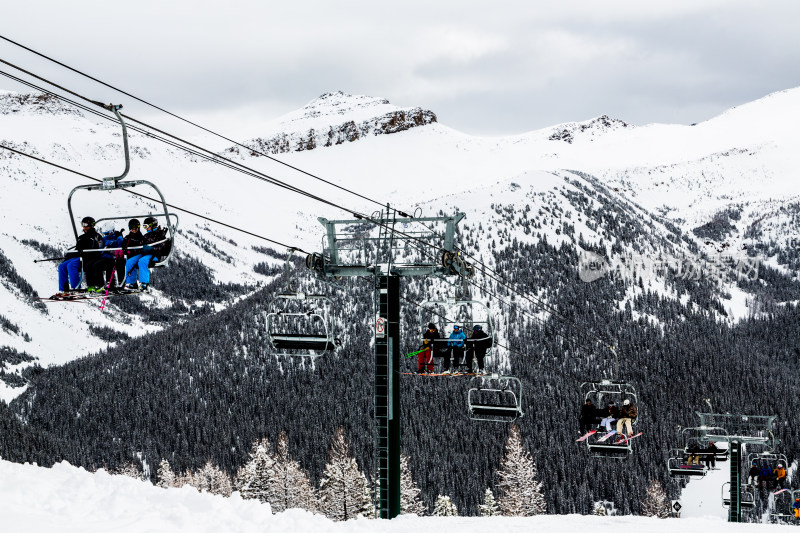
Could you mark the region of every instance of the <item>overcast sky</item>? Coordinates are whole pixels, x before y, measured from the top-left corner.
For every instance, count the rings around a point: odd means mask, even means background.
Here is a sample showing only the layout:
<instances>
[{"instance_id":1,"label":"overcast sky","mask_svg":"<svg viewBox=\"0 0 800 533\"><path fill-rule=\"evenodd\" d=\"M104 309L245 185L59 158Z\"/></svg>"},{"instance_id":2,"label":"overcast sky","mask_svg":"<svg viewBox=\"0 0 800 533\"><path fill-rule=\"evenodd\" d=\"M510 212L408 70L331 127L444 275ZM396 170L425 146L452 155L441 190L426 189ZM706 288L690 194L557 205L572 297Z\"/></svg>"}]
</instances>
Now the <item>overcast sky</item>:
<instances>
[{"instance_id":1,"label":"overcast sky","mask_svg":"<svg viewBox=\"0 0 800 533\"><path fill-rule=\"evenodd\" d=\"M0 33L166 108L234 134L257 134L258 124L298 108L323 93L336 90L384 97L399 106L420 106L435 111L441 123L472 134L505 136L565 122L585 120L604 114L635 124L662 122L690 124L713 117L727 108L800 84L800 0L671 0L667 2L592 0L480 2L426 0L395 2L342 1L308 2L144 0L113 2L33 0L2 3ZM103 101L122 101L139 116L152 113L100 86L86 82L0 40L0 56ZM0 78L0 89L23 90L6 78Z\"/></svg>"}]
</instances>

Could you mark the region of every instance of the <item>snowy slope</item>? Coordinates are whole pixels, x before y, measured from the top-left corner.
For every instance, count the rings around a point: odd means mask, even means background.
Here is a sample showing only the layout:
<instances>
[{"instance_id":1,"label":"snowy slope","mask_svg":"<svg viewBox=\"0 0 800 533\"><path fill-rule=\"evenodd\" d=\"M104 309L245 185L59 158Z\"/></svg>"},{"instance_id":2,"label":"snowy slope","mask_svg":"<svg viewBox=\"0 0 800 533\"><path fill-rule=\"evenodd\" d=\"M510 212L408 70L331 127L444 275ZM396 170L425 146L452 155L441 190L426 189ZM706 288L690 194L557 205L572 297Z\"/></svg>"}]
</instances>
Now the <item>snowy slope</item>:
<instances>
[{"instance_id":1,"label":"snowy slope","mask_svg":"<svg viewBox=\"0 0 800 533\"><path fill-rule=\"evenodd\" d=\"M731 530L731 526L720 518L702 518L660 519L629 516L603 517L572 515L546 515L526 518L430 517L402 516L390 521L362 519L334 523L323 516L296 509L272 515L269 506L252 500L242 500L237 493L228 498L197 492L194 488L164 489L123 476L112 476L102 471L93 474L61 462L49 470L28 464L22 465L0 460L0 513L3 517L4 530L35 533L68 532L92 533L121 532L210 532L227 531L240 533L269 531L274 532L381 532L388 533L436 531L443 533L482 533L488 530L517 531L582 531L617 532L622 530L646 533L671 533L677 528L686 533L712 533ZM760 524L742 524L735 526L737 532L764 530Z\"/></svg>"},{"instance_id":2,"label":"snowy slope","mask_svg":"<svg viewBox=\"0 0 800 533\"><path fill-rule=\"evenodd\" d=\"M800 166L800 89L790 89L741 106L695 126L654 124L635 128L608 117L561 125L511 137L483 138L466 135L433 121L390 135L366 135L338 144L279 154L274 157L377 200L411 212L419 205L427 216L457 209L468 213L463 227L474 230L483 221L483 232L474 234L475 255L488 261L491 238L530 241L536 236L519 230L519 218L500 216L496 204L516 213L530 207L543 224L538 231L552 242L564 242L563 223L568 223L589 242L614 242L582 214L567 196L580 191L573 181L593 191L592 207L613 206L650 229L630 251L657 255L666 240L670 221L686 232L713 220L719 211L733 206L742 217L724 245L737 250L741 244L778 239L781 247L800 235L795 219L800 191L793 171ZM308 251L321 249L322 231L316 217L349 218L352 214L297 195L186 154L139 133L131 132L132 177L155 181L171 203ZM21 241L28 238L61 249L74 241L65 206L70 189L86 180L0 150L0 250L40 296L56 290L55 263L33 263L42 253ZM0 92L0 139L2 143L96 177L120 174L122 167L119 127L50 99ZM62 363L105 347L108 343L88 334L88 324L105 326L134 336L158 328L119 312L100 311L94 304L49 305L45 314L13 284L0 282L0 314L18 328L17 332L0 328L0 344L34 355L42 365ZM261 261L278 262L252 249L265 242L179 212L181 231L176 248L187 257L195 257L212 270L217 282L260 284L268 279L252 270ZM264 127L264 139L281 132L300 137L350 122L364 124L393 113L410 113L414 108L399 108L379 98L330 93ZM263 157L230 151L221 153L269 175L279 178L352 210L371 213L379 207ZM122 194L77 193L74 200L75 216L107 216L148 210L142 203ZM728 311L735 317L744 317L746 296L729 287L732 297ZM603 183L595 183L563 169L579 170L600 177ZM167 306L168 302L157 295L142 298L149 306ZM0 397L8 399L21 392L0 386ZM677 243L673 252L687 254L686 243ZM197 137L200 145L212 145L208 139Z\"/></svg>"}]
</instances>

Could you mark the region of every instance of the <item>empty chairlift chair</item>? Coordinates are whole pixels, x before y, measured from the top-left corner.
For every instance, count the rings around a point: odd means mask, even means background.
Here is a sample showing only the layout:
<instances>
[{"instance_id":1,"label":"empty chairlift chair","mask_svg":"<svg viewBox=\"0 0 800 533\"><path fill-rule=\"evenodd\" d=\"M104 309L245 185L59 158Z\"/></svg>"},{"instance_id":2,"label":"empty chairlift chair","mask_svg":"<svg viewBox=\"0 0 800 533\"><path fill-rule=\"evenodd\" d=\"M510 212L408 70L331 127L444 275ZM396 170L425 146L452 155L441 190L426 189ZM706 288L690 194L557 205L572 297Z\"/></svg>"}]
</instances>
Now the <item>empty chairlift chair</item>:
<instances>
[{"instance_id":1,"label":"empty chairlift chair","mask_svg":"<svg viewBox=\"0 0 800 533\"><path fill-rule=\"evenodd\" d=\"M512 422L524 415L522 408L522 385L518 378L511 376L502 376L498 374L490 374L471 378L467 398L469 416L473 420L500 422Z\"/></svg>"},{"instance_id":2,"label":"empty chairlift chair","mask_svg":"<svg viewBox=\"0 0 800 533\"><path fill-rule=\"evenodd\" d=\"M266 319L266 329L272 352L277 355L309 357L318 357L335 351L341 343L335 336L332 311L334 303L324 295L307 295L302 293L278 294L269 304Z\"/></svg>"},{"instance_id":3,"label":"empty chairlift chair","mask_svg":"<svg viewBox=\"0 0 800 533\"><path fill-rule=\"evenodd\" d=\"M742 508L751 509L755 508L756 505L755 500L755 493L752 486L742 486L742 490L740 503ZM729 507L731 503L730 498L730 482L725 482L722 486L722 503L723 507Z\"/></svg>"}]
</instances>

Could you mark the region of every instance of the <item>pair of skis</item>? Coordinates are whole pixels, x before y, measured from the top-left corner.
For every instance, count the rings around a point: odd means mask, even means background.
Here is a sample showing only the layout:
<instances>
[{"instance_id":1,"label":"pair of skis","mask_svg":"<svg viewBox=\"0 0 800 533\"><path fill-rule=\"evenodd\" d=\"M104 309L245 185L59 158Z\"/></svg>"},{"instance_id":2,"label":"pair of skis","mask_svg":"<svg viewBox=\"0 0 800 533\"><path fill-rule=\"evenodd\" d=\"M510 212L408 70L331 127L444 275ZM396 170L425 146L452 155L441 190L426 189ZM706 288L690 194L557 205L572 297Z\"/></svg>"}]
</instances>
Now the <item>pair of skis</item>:
<instances>
[{"instance_id":1,"label":"pair of skis","mask_svg":"<svg viewBox=\"0 0 800 533\"><path fill-rule=\"evenodd\" d=\"M624 435L620 435L619 439L613 443L618 444L628 442L633 439L642 435L642 431L638 433L627 437ZM604 435L597 439L596 443L600 443L604 442L613 436L617 434L617 432L612 430ZM596 434L598 430L593 430L578 438L575 442L581 442L586 440L592 435Z\"/></svg>"},{"instance_id":2,"label":"pair of skis","mask_svg":"<svg viewBox=\"0 0 800 533\"><path fill-rule=\"evenodd\" d=\"M48 297L41 297L37 298L38 301L49 302L67 302L82 301L122 295L135 294L145 292L140 289L131 289L110 291L106 295L105 291L99 292L75 291L71 291L64 293L58 293Z\"/></svg>"}]
</instances>

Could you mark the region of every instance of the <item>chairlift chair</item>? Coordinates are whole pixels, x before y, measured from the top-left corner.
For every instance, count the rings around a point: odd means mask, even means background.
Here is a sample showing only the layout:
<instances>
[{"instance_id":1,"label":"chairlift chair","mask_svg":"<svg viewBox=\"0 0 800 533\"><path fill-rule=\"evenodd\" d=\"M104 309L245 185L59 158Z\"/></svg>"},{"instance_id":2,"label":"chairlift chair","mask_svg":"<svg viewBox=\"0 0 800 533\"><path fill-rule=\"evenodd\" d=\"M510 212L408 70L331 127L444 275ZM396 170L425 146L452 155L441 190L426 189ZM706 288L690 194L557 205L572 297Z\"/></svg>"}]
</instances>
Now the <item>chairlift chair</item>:
<instances>
[{"instance_id":1,"label":"chairlift chair","mask_svg":"<svg viewBox=\"0 0 800 533\"><path fill-rule=\"evenodd\" d=\"M333 302L325 295L308 295L301 293L291 293L289 294L279 294L269 303L266 318L266 330L272 351L277 355L291 356L318 357L335 351L341 342L335 337L332 312Z\"/></svg>"},{"instance_id":2,"label":"chairlift chair","mask_svg":"<svg viewBox=\"0 0 800 533\"><path fill-rule=\"evenodd\" d=\"M670 456L667 461L668 472L671 477L704 477L707 473L706 469L701 465L693 465L688 462L689 456L684 449L679 448L670 450Z\"/></svg>"},{"instance_id":3,"label":"chairlift chair","mask_svg":"<svg viewBox=\"0 0 800 533\"><path fill-rule=\"evenodd\" d=\"M597 409L605 406L609 401L614 401L615 405L622 406L624 400L629 398L639 410L638 395L634 386L624 381L608 380L582 382L580 386L581 395L585 401L590 399ZM621 459L632 453L632 442L626 439L622 443L611 442L612 439L598 443L599 435L595 438L588 437L585 441L590 454L597 457ZM636 427L641 414L632 421L632 427Z\"/></svg>"},{"instance_id":4,"label":"chairlift chair","mask_svg":"<svg viewBox=\"0 0 800 533\"><path fill-rule=\"evenodd\" d=\"M786 455L769 451L765 451L758 453L754 452L748 454L747 465L751 465L755 460L760 464L767 463L773 470L779 463L788 468L789 463L788 463Z\"/></svg>"},{"instance_id":5,"label":"chairlift chair","mask_svg":"<svg viewBox=\"0 0 800 533\"><path fill-rule=\"evenodd\" d=\"M522 384L518 378L511 376L504 376L497 374L489 374L482 376L474 376L470 381L467 397L468 411L470 419L482 421L505 422L512 422L524 415L522 408Z\"/></svg>"},{"instance_id":6,"label":"chairlift chair","mask_svg":"<svg viewBox=\"0 0 800 533\"><path fill-rule=\"evenodd\" d=\"M493 318L488 306L479 300L463 300L452 298L445 300L431 300L423 302L418 306L418 322L422 330L425 324L434 323L438 325L439 331L444 338L434 340L432 348L434 356L439 352L447 349L449 332L454 325L459 325L467 336L473 329L478 324L488 336L486 357L492 356L492 348L495 343L495 331ZM465 340L465 351L471 349L477 341L468 336ZM453 361L453 366L458 366L461 361Z\"/></svg>"},{"instance_id":7,"label":"chairlift chair","mask_svg":"<svg viewBox=\"0 0 800 533\"><path fill-rule=\"evenodd\" d=\"M164 197L159 188L151 182L146 180L125 180L130 168L130 161L127 132L126 126L119 112L123 105L109 105L104 107L108 110L113 111L122 126L123 145L125 158L125 168L123 173L116 177L103 177L102 183L93 185L79 185L72 189L68 196L67 204L70 220L76 241L79 235L77 220L73 212L72 199L76 192L81 191L91 192L98 191L114 192L127 190L142 185L148 186L155 191L158 197L155 204L159 206L159 210L142 215L128 215L98 218L96 224L102 221L152 217L163 221L168 231L167 239L171 242L164 257L159 257L159 261L153 264L154 267L162 267L167 265L173 252L178 220L177 215L170 213ZM99 249L95 250L85 250L81 253L100 253L107 252L114 249ZM130 250L137 249L133 246Z\"/></svg>"},{"instance_id":8,"label":"chairlift chair","mask_svg":"<svg viewBox=\"0 0 800 533\"><path fill-rule=\"evenodd\" d=\"M751 509L755 508L756 502L753 487L744 485L743 484L740 499L740 504L742 508ZM729 507L731 503L730 498L730 482L725 482L722 486L722 507Z\"/></svg>"}]
</instances>

